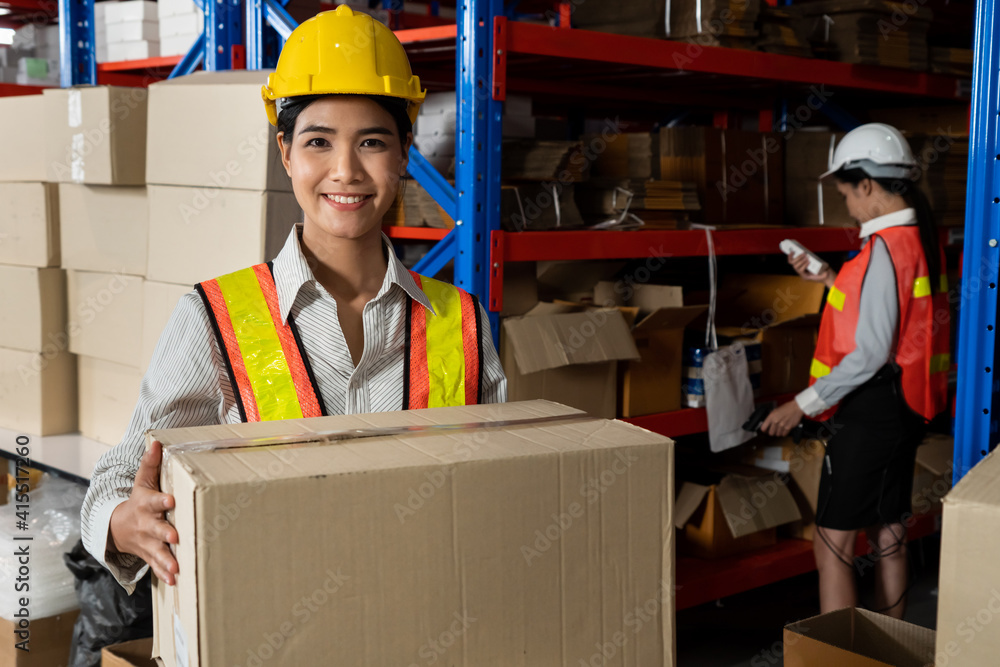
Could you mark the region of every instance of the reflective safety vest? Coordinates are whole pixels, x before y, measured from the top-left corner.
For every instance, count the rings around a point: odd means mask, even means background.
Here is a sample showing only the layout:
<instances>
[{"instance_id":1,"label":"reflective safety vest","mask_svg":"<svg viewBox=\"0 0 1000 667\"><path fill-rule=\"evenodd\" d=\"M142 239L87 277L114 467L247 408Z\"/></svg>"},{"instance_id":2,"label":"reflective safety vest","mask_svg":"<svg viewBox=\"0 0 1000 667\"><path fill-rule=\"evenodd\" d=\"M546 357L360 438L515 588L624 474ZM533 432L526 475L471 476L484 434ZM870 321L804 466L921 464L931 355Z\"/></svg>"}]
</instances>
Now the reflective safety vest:
<instances>
[{"instance_id":1,"label":"reflective safety vest","mask_svg":"<svg viewBox=\"0 0 1000 667\"><path fill-rule=\"evenodd\" d=\"M204 302L219 344L242 420L249 422L323 416L327 414L292 314L282 323L271 263L257 265L195 285ZM410 297L407 309L406 356L404 367L403 409L469 405L480 402L482 327L478 302L475 297L457 287L410 272L428 298L434 313Z\"/></svg>"},{"instance_id":2,"label":"reflective safety vest","mask_svg":"<svg viewBox=\"0 0 1000 667\"><path fill-rule=\"evenodd\" d=\"M930 276L922 247L918 227L911 225L890 228L877 232L856 257L844 264L828 294L811 369L810 386L823 377L856 347L855 336L859 316L861 287L868 268L875 235L883 239L887 247L895 271L899 313L896 343L892 360L900 367L902 391L909 408L929 421L946 408L948 373L950 369L949 339L950 333L950 315L947 295L948 287L946 275ZM825 420L835 412L837 405L816 418ZM939 293L932 294L931 279L939 281ZM945 266L942 252L941 267Z\"/></svg>"}]
</instances>

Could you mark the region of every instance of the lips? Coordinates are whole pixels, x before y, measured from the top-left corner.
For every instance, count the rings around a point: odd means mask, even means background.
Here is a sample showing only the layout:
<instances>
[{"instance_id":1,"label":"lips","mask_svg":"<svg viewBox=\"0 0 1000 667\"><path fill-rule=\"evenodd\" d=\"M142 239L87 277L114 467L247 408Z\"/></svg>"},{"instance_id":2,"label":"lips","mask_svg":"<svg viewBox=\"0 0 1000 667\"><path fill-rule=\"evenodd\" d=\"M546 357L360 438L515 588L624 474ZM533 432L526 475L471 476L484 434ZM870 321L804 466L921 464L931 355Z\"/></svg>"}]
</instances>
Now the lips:
<instances>
[{"instance_id":1,"label":"lips","mask_svg":"<svg viewBox=\"0 0 1000 667\"><path fill-rule=\"evenodd\" d=\"M324 194L323 196L329 200L339 204L352 204L359 203L374 196L375 195L356 195Z\"/></svg>"}]
</instances>

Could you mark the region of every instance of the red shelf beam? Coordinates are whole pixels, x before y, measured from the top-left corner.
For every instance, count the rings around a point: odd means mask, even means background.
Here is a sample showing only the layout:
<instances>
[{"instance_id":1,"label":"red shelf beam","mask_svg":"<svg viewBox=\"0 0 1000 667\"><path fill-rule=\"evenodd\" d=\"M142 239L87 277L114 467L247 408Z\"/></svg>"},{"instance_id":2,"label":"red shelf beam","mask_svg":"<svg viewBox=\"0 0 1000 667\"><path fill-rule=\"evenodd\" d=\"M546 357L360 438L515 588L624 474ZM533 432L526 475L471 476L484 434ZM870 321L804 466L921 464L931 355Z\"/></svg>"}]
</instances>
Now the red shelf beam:
<instances>
[{"instance_id":1,"label":"red shelf beam","mask_svg":"<svg viewBox=\"0 0 1000 667\"><path fill-rule=\"evenodd\" d=\"M960 77L911 71L905 69L851 64L812 58L805 58L730 48L701 46L684 42L627 36L579 29L566 29L507 20L503 17L495 17L495 33L502 35L507 54L519 54L610 63L685 73L693 72L749 78L777 82L845 88L949 99L963 99L960 89Z\"/></svg>"},{"instance_id":2,"label":"red shelf beam","mask_svg":"<svg viewBox=\"0 0 1000 667\"><path fill-rule=\"evenodd\" d=\"M97 65L97 72L130 72L168 68L172 68L178 64L184 56L179 55L127 61L121 61L101 63Z\"/></svg>"},{"instance_id":3,"label":"red shelf beam","mask_svg":"<svg viewBox=\"0 0 1000 667\"><path fill-rule=\"evenodd\" d=\"M0 83L0 97L16 96L37 94L41 94L47 87L32 86L4 83Z\"/></svg>"},{"instance_id":4,"label":"red shelf beam","mask_svg":"<svg viewBox=\"0 0 1000 667\"><path fill-rule=\"evenodd\" d=\"M448 40L455 40L457 37L457 24L447 24L445 25L433 26L420 28L406 29L394 31L395 36L399 39L402 44L416 44L422 42Z\"/></svg>"},{"instance_id":5,"label":"red shelf beam","mask_svg":"<svg viewBox=\"0 0 1000 667\"><path fill-rule=\"evenodd\" d=\"M629 418L623 420L648 430L673 438L700 433L704 433L708 431L707 413L704 408L687 408L681 410ZM762 399L760 402L773 401L780 405L794 398L795 392Z\"/></svg>"},{"instance_id":6,"label":"red shelf beam","mask_svg":"<svg viewBox=\"0 0 1000 667\"><path fill-rule=\"evenodd\" d=\"M386 226L382 228L384 232L390 239L409 240L430 240L435 241L443 239L451 229L422 227Z\"/></svg>"},{"instance_id":7,"label":"red shelf beam","mask_svg":"<svg viewBox=\"0 0 1000 667\"><path fill-rule=\"evenodd\" d=\"M677 558L676 567L677 576L676 609L685 609L816 570L811 541L792 539L782 539L774 546L734 557L715 559ZM940 513L914 516L913 523L909 526L908 537L911 541L933 534L940 529ZM856 554L862 556L868 553L868 545L861 534L858 539Z\"/></svg>"}]
</instances>

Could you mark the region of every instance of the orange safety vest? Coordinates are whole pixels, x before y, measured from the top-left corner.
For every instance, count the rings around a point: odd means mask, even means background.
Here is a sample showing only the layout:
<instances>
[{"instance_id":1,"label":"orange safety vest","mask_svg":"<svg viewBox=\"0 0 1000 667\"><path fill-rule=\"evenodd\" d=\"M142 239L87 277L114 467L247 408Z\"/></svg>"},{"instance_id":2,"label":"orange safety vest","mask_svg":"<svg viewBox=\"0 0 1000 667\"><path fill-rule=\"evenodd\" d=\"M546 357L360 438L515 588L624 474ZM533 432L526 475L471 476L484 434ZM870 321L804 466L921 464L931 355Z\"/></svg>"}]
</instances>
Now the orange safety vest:
<instances>
[{"instance_id":1,"label":"orange safety vest","mask_svg":"<svg viewBox=\"0 0 1000 667\"><path fill-rule=\"evenodd\" d=\"M890 227L875 234L886 243L894 268L898 296L899 318L898 334L893 360L900 367L902 391L909 408L928 421L945 409L950 358L949 350L950 318L947 296L948 287L946 275L938 276L940 288L937 294L932 294L931 281L917 226ZM828 294L811 369L810 386L823 377L856 347L855 336L859 315L861 287L868 268L873 243L869 241L856 257L844 264ZM836 410L837 406L833 406L816 419L828 419ZM943 252L940 266L944 267Z\"/></svg>"},{"instance_id":2,"label":"orange safety vest","mask_svg":"<svg viewBox=\"0 0 1000 667\"><path fill-rule=\"evenodd\" d=\"M271 263L261 264L200 283L195 287L203 299L220 347L242 420L248 422L323 416L327 414L292 314L282 323ZM404 366L404 409L469 405L480 402L482 326L477 298L457 287L410 272L429 299L433 313L411 298L407 309L406 358Z\"/></svg>"}]
</instances>

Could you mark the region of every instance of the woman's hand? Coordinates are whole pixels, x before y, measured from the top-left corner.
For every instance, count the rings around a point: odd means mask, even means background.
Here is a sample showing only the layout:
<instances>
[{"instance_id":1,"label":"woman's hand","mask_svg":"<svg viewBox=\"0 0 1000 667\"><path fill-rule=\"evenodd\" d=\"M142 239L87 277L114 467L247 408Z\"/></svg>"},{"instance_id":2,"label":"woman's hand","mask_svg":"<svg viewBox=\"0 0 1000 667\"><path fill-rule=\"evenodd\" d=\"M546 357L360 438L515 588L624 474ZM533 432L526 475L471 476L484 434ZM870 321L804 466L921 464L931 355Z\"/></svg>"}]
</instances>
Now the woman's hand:
<instances>
[{"instance_id":1,"label":"woman's hand","mask_svg":"<svg viewBox=\"0 0 1000 667\"><path fill-rule=\"evenodd\" d=\"M828 288L833 286L837 274L832 270L828 264L824 262L822 267L819 273L814 275L806 270L809 263L809 256L802 252L800 255L788 255L788 262L802 278L808 281L821 282L825 284Z\"/></svg>"},{"instance_id":2,"label":"woman's hand","mask_svg":"<svg viewBox=\"0 0 1000 667\"><path fill-rule=\"evenodd\" d=\"M773 436L782 437L787 436L789 432L799 424L804 416L804 412L799 407L797 403L793 400L777 408L770 413L760 427L760 431Z\"/></svg>"},{"instance_id":3,"label":"woman's hand","mask_svg":"<svg viewBox=\"0 0 1000 667\"><path fill-rule=\"evenodd\" d=\"M132 554L140 558L150 566L158 578L170 585L174 585L178 565L167 545L179 543L177 531L164 519L165 511L174 507L174 499L172 495L160 492L159 483L159 473L161 457L161 444L155 440L141 459L129 499L117 506L111 515L107 551Z\"/></svg>"}]
</instances>

